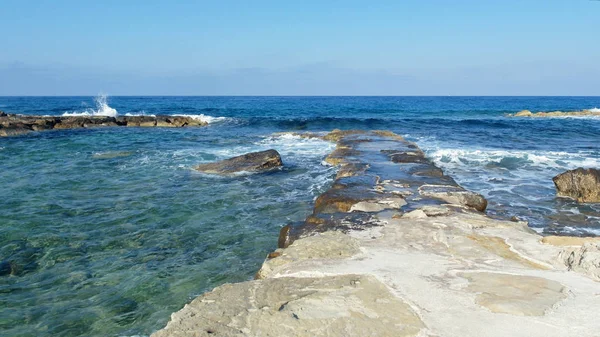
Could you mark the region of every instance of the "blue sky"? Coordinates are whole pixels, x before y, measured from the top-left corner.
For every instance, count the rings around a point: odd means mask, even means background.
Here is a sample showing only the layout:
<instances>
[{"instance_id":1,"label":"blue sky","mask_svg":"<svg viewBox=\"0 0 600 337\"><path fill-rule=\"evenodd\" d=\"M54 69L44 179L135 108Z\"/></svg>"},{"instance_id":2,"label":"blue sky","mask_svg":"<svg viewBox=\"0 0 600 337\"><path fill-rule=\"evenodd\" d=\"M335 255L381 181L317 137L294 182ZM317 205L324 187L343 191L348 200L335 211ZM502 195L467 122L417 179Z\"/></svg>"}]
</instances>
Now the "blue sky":
<instances>
[{"instance_id":1,"label":"blue sky","mask_svg":"<svg viewBox=\"0 0 600 337\"><path fill-rule=\"evenodd\" d=\"M0 95L94 95L102 91L113 95L600 95L600 1L580 0L508 0L310 1L179 1L175 4L165 1L24 1L0 0Z\"/></svg>"}]
</instances>

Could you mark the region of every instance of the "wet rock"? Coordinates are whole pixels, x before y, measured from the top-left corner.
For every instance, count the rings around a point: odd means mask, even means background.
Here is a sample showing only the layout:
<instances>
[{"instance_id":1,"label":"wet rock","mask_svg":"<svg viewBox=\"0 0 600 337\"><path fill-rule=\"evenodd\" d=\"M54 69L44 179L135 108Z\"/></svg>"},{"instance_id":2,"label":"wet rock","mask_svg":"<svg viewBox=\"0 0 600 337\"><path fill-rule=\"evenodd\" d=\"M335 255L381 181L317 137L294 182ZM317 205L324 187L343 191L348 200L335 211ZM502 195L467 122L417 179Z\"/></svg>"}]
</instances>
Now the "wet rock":
<instances>
[{"instance_id":1,"label":"wet rock","mask_svg":"<svg viewBox=\"0 0 600 337\"><path fill-rule=\"evenodd\" d=\"M276 150L271 149L264 151L250 153L228 159L218 162L198 165L195 169L205 173L227 175L240 172L260 172L269 171L281 167L283 164L280 155Z\"/></svg>"},{"instance_id":2,"label":"wet rock","mask_svg":"<svg viewBox=\"0 0 600 337\"><path fill-rule=\"evenodd\" d=\"M124 118L124 120L126 122L126 126L131 127L152 127L156 126L157 121L155 117L149 116L128 116Z\"/></svg>"},{"instance_id":3,"label":"wet rock","mask_svg":"<svg viewBox=\"0 0 600 337\"><path fill-rule=\"evenodd\" d=\"M5 112L0 110L0 117L6 117L7 115Z\"/></svg>"},{"instance_id":4,"label":"wet rock","mask_svg":"<svg viewBox=\"0 0 600 337\"><path fill-rule=\"evenodd\" d=\"M523 110L521 111L520 111L514 114L515 117L519 117L530 116L532 115L532 112L528 110Z\"/></svg>"},{"instance_id":5,"label":"wet rock","mask_svg":"<svg viewBox=\"0 0 600 337\"><path fill-rule=\"evenodd\" d=\"M17 136L24 135L29 133L33 130L25 127L0 127L0 137L4 137Z\"/></svg>"},{"instance_id":6,"label":"wet rock","mask_svg":"<svg viewBox=\"0 0 600 337\"><path fill-rule=\"evenodd\" d=\"M600 170L594 169L589 169L579 168L577 169L568 171L554 177L553 180L557 190L557 194L560 196L572 198L579 202L587 202L596 203L600 202Z\"/></svg>"},{"instance_id":7,"label":"wet rock","mask_svg":"<svg viewBox=\"0 0 600 337\"><path fill-rule=\"evenodd\" d=\"M77 117L72 117L70 118L64 118L54 125L54 129L66 129L83 128L85 123L89 123L90 122L87 118Z\"/></svg>"},{"instance_id":8,"label":"wet rock","mask_svg":"<svg viewBox=\"0 0 600 337\"><path fill-rule=\"evenodd\" d=\"M92 127L96 127L117 126L116 118L112 117L92 117L94 118L85 119L82 125L87 128Z\"/></svg>"},{"instance_id":9,"label":"wet rock","mask_svg":"<svg viewBox=\"0 0 600 337\"><path fill-rule=\"evenodd\" d=\"M593 110L569 111L559 111L543 112L545 111L533 113L529 110L525 110L518 112L514 114L509 114L508 117L533 117L537 118L544 117L570 117L593 116L600 116L600 111L595 109Z\"/></svg>"},{"instance_id":10,"label":"wet rock","mask_svg":"<svg viewBox=\"0 0 600 337\"><path fill-rule=\"evenodd\" d=\"M421 196L431 198L439 199L448 202L448 203L470 207L482 212L487 208L487 200L481 195L456 186L442 185L424 185L419 188L419 192Z\"/></svg>"}]
</instances>

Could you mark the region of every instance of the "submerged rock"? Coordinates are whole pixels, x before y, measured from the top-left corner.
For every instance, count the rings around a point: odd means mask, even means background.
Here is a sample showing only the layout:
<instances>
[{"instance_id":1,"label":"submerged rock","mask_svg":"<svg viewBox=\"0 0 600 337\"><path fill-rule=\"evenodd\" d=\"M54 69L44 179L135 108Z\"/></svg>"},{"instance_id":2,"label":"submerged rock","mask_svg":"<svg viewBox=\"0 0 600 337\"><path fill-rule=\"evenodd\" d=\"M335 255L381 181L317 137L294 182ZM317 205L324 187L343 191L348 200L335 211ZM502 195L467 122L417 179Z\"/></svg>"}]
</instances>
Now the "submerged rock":
<instances>
[{"instance_id":1,"label":"submerged rock","mask_svg":"<svg viewBox=\"0 0 600 337\"><path fill-rule=\"evenodd\" d=\"M600 202L600 170L594 169L587 169L579 168L577 169L568 171L558 175L553 178L553 181L556 187L558 196L573 198L578 202L587 202L596 203Z\"/></svg>"},{"instance_id":2,"label":"submerged rock","mask_svg":"<svg viewBox=\"0 0 600 337\"><path fill-rule=\"evenodd\" d=\"M264 151L250 153L213 163L203 164L198 165L195 169L205 173L227 175L240 172L262 172L272 170L281 167L283 165L280 155L276 150L271 149Z\"/></svg>"}]
</instances>

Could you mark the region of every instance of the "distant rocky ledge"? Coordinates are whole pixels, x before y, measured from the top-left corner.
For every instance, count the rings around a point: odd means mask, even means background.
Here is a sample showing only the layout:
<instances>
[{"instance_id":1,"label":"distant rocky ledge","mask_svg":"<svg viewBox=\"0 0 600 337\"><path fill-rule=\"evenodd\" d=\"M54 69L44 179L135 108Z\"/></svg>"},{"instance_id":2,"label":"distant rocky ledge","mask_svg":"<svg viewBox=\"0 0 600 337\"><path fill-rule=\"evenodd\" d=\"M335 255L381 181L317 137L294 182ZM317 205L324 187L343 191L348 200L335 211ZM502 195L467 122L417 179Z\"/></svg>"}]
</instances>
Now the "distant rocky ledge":
<instances>
[{"instance_id":1,"label":"distant rocky ledge","mask_svg":"<svg viewBox=\"0 0 600 337\"><path fill-rule=\"evenodd\" d=\"M538 112L534 113L528 110L523 110L518 112L514 114L509 114L506 116L513 117L585 117L596 116L600 117L600 109L595 109L576 111L569 111L565 112L561 111L543 112Z\"/></svg>"},{"instance_id":2,"label":"distant rocky ledge","mask_svg":"<svg viewBox=\"0 0 600 337\"><path fill-rule=\"evenodd\" d=\"M121 116L117 117L99 116L34 116L14 114L6 114L0 110L0 137L15 136L26 134L30 132L57 129L67 129L122 126L131 127L190 127L207 126L207 122L188 116L174 116L168 115L146 116Z\"/></svg>"},{"instance_id":3,"label":"distant rocky ledge","mask_svg":"<svg viewBox=\"0 0 600 337\"><path fill-rule=\"evenodd\" d=\"M172 316L166 327L151 337L216 336L430 336L458 337L505 336L598 336L600 322L597 318L600 300L600 238L543 237L530 230L525 222L494 219L483 214L488 202L481 196L464 189L427 159L417 146L390 132L335 131L326 135L296 134L303 137L317 137L335 142L338 146L325 160L340 167L332 187L316 199L313 212L304 222L283 227L279 237L279 249L269 254L253 281L222 285L194 300Z\"/></svg>"}]
</instances>

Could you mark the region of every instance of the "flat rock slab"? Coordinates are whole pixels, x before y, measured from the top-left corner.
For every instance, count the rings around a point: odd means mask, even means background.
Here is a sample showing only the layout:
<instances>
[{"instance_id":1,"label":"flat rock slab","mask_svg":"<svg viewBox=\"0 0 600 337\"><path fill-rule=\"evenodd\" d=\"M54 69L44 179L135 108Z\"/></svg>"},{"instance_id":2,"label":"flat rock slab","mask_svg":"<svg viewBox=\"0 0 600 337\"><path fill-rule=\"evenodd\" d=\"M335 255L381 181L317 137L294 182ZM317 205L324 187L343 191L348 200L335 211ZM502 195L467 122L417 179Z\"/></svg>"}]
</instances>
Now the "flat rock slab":
<instances>
[{"instance_id":1,"label":"flat rock slab","mask_svg":"<svg viewBox=\"0 0 600 337\"><path fill-rule=\"evenodd\" d=\"M421 196L431 198L439 199L448 202L448 203L470 207L482 212L487 208L487 200L479 194L466 190L461 187L446 185L424 185L419 188L419 192Z\"/></svg>"},{"instance_id":2,"label":"flat rock slab","mask_svg":"<svg viewBox=\"0 0 600 337\"><path fill-rule=\"evenodd\" d=\"M213 163L203 164L198 165L195 169L202 172L212 174L229 175L242 172L262 172L272 170L281 167L283 164L280 155L276 150L271 149L264 151L250 153Z\"/></svg>"},{"instance_id":3,"label":"flat rock slab","mask_svg":"<svg viewBox=\"0 0 600 337\"><path fill-rule=\"evenodd\" d=\"M501 313L524 316L542 316L557 303L566 297L563 285L557 282L538 277L497 273L478 272L480 273L463 273L458 275L470 281L467 290L476 293L476 302L480 305L487 308L494 313Z\"/></svg>"},{"instance_id":4,"label":"flat rock slab","mask_svg":"<svg viewBox=\"0 0 600 337\"><path fill-rule=\"evenodd\" d=\"M423 323L410 306L391 294L385 285L372 276L362 275L343 275L321 278L278 278L234 284L227 284L197 298L178 312L173 314L167 327L151 335L152 337L247 336L378 336L402 337L407 336L417 336L424 327Z\"/></svg>"}]
</instances>

